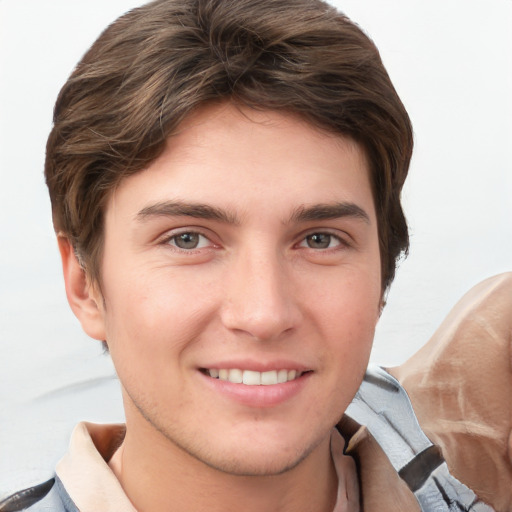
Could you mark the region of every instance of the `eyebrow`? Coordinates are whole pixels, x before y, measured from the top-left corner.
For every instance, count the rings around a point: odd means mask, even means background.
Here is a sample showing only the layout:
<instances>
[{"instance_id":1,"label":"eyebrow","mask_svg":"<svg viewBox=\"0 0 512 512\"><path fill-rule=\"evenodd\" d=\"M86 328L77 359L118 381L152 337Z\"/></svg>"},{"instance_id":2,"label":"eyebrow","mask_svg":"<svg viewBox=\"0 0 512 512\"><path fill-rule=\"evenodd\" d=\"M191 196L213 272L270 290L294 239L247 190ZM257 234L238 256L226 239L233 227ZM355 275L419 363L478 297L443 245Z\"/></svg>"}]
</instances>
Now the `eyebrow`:
<instances>
[{"instance_id":1,"label":"eyebrow","mask_svg":"<svg viewBox=\"0 0 512 512\"><path fill-rule=\"evenodd\" d=\"M347 202L340 202L332 204L319 204L308 206L301 206L294 211L290 219L290 222L301 222L329 220L346 217L350 217L361 220L368 224L371 224L369 215L359 206L353 203Z\"/></svg>"},{"instance_id":2,"label":"eyebrow","mask_svg":"<svg viewBox=\"0 0 512 512\"><path fill-rule=\"evenodd\" d=\"M136 216L138 220L143 221L153 217L157 217L184 216L203 219L214 220L228 224L239 225L240 221L236 214L213 206L199 203L188 203L177 201L167 201L155 203L140 210ZM306 222L338 219L336 218L351 217L361 220L370 225L370 217L363 209L354 203L344 202L339 202L332 204L319 204L308 206L301 206L295 209L290 218L286 224L297 222Z\"/></svg>"},{"instance_id":3,"label":"eyebrow","mask_svg":"<svg viewBox=\"0 0 512 512\"><path fill-rule=\"evenodd\" d=\"M240 222L235 214L209 205L197 203L186 203L178 201L169 201L167 202L160 202L146 207L139 211L136 216L139 221L144 221L152 217L169 216L185 216L219 221L228 224L239 224Z\"/></svg>"}]
</instances>

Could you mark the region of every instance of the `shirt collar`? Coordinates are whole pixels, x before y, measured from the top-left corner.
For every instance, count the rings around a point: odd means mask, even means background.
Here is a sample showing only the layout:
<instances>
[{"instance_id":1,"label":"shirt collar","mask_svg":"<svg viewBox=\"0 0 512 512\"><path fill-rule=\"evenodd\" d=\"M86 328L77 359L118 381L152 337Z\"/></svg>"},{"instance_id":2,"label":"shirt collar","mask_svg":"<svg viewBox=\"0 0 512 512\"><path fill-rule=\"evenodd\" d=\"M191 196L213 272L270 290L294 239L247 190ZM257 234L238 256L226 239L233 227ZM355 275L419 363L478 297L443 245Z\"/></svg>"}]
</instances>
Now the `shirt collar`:
<instances>
[{"instance_id":1,"label":"shirt collar","mask_svg":"<svg viewBox=\"0 0 512 512\"><path fill-rule=\"evenodd\" d=\"M56 473L73 502L81 512L129 512L137 512L126 495L121 485L107 463L120 445L125 436L126 428L123 424L104 425L82 422L77 425L73 431L68 452L57 465ZM359 512L359 487L355 462L350 456L344 455L345 440L335 428L331 436L331 454L338 477L338 488L337 501L333 512Z\"/></svg>"}]
</instances>

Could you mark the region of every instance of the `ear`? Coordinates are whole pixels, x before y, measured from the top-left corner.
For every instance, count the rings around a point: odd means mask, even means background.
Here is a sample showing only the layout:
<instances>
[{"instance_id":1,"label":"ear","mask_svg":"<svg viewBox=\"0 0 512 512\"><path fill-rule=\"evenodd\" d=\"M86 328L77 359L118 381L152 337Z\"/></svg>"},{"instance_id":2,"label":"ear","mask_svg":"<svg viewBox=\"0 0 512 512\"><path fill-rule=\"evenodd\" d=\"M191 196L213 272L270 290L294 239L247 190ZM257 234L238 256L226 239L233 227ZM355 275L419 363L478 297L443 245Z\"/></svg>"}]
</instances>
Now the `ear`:
<instances>
[{"instance_id":1,"label":"ear","mask_svg":"<svg viewBox=\"0 0 512 512\"><path fill-rule=\"evenodd\" d=\"M106 339L104 313L103 298L98 288L91 283L85 271L79 262L72 245L66 237L58 235L58 244L61 257L67 298L73 312L80 322L83 329L90 337L102 341Z\"/></svg>"}]
</instances>

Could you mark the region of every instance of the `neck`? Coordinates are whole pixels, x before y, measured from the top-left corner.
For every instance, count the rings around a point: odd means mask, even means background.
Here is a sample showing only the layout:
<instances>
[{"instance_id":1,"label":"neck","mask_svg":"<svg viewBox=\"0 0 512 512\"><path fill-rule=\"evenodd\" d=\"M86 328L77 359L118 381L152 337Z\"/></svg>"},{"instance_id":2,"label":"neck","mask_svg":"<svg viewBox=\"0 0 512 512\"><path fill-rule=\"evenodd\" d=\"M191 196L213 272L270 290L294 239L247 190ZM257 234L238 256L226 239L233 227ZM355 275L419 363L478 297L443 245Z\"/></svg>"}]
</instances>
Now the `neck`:
<instances>
[{"instance_id":1,"label":"neck","mask_svg":"<svg viewBox=\"0 0 512 512\"><path fill-rule=\"evenodd\" d=\"M128 427L124 442L112 460L110 465L131 501L139 512L167 511L172 503L172 509L184 512L193 512L207 510L211 512L237 512L241 509L245 512L294 512L298 511L331 512L335 504L338 485L336 473L331 457L329 436L295 467L281 474L266 476L241 476L226 473L210 467L182 450L158 432L139 432Z\"/></svg>"}]
</instances>

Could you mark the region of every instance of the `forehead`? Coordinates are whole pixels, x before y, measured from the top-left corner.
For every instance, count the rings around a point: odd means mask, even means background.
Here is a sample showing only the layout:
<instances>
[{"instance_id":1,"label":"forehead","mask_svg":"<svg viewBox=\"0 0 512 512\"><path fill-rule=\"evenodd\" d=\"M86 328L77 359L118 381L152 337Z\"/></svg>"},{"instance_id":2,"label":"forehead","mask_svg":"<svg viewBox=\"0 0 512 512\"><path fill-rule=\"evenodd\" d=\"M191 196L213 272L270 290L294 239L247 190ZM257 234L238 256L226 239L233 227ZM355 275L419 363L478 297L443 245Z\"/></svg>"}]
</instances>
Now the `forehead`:
<instances>
[{"instance_id":1,"label":"forehead","mask_svg":"<svg viewBox=\"0 0 512 512\"><path fill-rule=\"evenodd\" d=\"M256 162L270 155L288 150L290 161L308 155L319 161L332 155L332 150L340 149L352 152L364 160L363 165L367 165L365 151L355 140L350 137L320 128L294 112L265 110L257 110L228 101L218 103L206 104L187 117L172 136L168 139L167 151L184 154L190 149L196 153L202 146L209 155L209 162L216 156L209 151L212 146L222 149L223 156L243 150L246 157L252 157L249 161ZM303 139L302 150L298 152L296 144L297 139ZM319 146L317 151L311 151L311 144Z\"/></svg>"},{"instance_id":2,"label":"forehead","mask_svg":"<svg viewBox=\"0 0 512 512\"><path fill-rule=\"evenodd\" d=\"M142 205L145 201L190 200L204 203L217 202L243 208L272 206L274 213L288 201L317 203L345 200L366 202L370 190L368 166L363 149L350 138L323 131L293 114L240 108L230 103L204 106L187 118L176 133L169 138L164 153L144 170L122 181L109 202L117 204L122 197L126 203Z\"/></svg>"}]
</instances>

